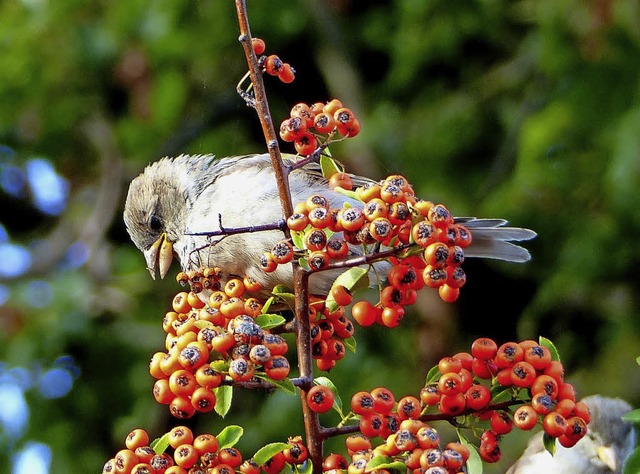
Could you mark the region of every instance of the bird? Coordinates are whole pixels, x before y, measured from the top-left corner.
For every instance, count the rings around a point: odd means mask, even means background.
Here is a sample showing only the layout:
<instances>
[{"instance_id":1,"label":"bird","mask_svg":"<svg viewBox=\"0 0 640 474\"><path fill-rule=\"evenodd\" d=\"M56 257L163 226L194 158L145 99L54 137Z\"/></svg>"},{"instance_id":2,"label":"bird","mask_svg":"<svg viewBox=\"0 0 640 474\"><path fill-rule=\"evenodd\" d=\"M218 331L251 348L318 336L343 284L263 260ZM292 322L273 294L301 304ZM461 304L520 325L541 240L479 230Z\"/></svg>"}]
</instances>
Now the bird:
<instances>
[{"instance_id":1,"label":"bird","mask_svg":"<svg viewBox=\"0 0 640 474\"><path fill-rule=\"evenodd\" d=\"M632 452L636 444L636 433L632 424L621 419L622 415L633 409L625 400L597 395L592 395L583 399L589 408L591 416L587 435L571 448L564 448L556 442L556 450L553 456L543 446L543 433L539 432L530 440L523 454L508 470L506 474L605 474L620 473L625 460Z\"/></svg>"},{"instance_id":2,"label":"bird","mask_svg":"<svg viewBox=\"0 0 640 474\"><path fill-rule=\"evenodd\" d=\"M157 272L162 279L167 273L174 256L178 258L183 271L215 266L223 269L227 274L251 277L266 289L281 284L292 286L292 265L279 265L275 272L265 273L259 265L260 256L273 248L274 243L283 239L283 231L275 229L229 235L210 235L229 229L273 224L284 219L272 163L268 154L259 154L218 158L211 154L197 155L182 154L176 157L165 157L148 165L130 184L124 208L124 220L127 231L136 247L143 252L147 268L154 279ZM528 250L512 242L529 240L537 236L533 230L506 226L507 221L503 219L480 219L466 217L455 219L467 227L473 235L473 242L465 251L465 257L480 257L495 258L513 262L527 262L531 257ZM330 189L317 164L312 162L301 167L295 167L289 174L289 186L293 203L306 200L312 193L327 197L332 208L362 204L350 196ZM338 272L332 271L310 275L310 289L317 294L327 294ZM296 156L283 155L286 165L296 162ZM372 182L368 178L354 176L355 183Z\"/></svg>"}]
</instances>

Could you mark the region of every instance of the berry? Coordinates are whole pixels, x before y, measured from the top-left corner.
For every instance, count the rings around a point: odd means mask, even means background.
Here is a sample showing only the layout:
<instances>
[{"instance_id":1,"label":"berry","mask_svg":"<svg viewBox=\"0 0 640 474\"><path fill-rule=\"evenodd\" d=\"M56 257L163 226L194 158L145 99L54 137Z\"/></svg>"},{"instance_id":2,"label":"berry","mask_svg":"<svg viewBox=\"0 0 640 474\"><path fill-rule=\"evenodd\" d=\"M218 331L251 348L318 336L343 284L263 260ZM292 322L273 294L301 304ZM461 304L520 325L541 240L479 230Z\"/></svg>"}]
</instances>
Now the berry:
<instances>
[{"instance_id":1,"label":"berry","mask_svg":"<svg viewBox=\"0 0 640 474\"><path fill-rule=\"evenodd\" d=\"M271 55L266 58L265 65L265 71L269 74L277 77L284 68L284 64L280 58L276 55Z\"/></svg>"},{"instance_id":2,"label":"berry","mask_svg":"<svg viewBox=\"0 0 640 474\"><path fill-rule=\"evenodd\" d=\"M255 37L251 39L252 45L252 47L254 51L254 53L258 56L264 53L266 46L265 41L260 38Z\"/></svg>"},{"instance_id":3,"label":"berry","mask_svg":"<svg viewBox=\"0 0 640 474\"><path fill-rule=\"evenodd\" d=\"M384 387L378 387L373 389L370 393L374 401L374 409L377 413L382 414L390 413L392 409L395 402L394 394L388 389Z\"/></svg>"},{"instance_id":4,"label":"berry","mask_svg":"<svg viewBox=\"0 0 640 474\"><path fill-rule=\"evenodd\" d=\"M284 63L282 69L278 75L278 78L284 83L291 83L295 78L295 68L291 67L289 63Z\"/></svg>"},{"instance_id":5,"label":"berry","mask_svg":"<svg viewBox=\"0 0 640 474\"><path fill-rule=\"evenodd\" d=\"M324 413L330 410L334 403L335 398L331 389L323 385L315 385L307 392L307 403L312 410L318 413Z\"/></svg>"},{"instance_id":6,"label":"berry","mask_svg":"<svg viewBox=\"0 0 640 474\"><path fill-rule=\"evenodd\" d=\"M361 391L354 394L351 399L351 410L356 414L360 415L364 415L375 412L374 407L374 400L371 394L365 391Z\"/></svg>"},{"instance_id":7,"label":"berry","mask_svg":"<svg viewBox=\"0 0 640 474\"><path fill-rule=\"evenodd\" d=\"M557 412L553 411L545 416L543 420L543 428L546 433L550 436L554 437L558 437L564 434L566 430L567 426L567 422L564 416L563 416Z\"/></svg>"},{"instance_id":8,"label":"berry","mask_svg":"<svg viewBox=\"0 0 640 474\"><path fill-rule=\"evenodd\" d=\"M476 358L482 360L487 360L492 359L496 356L498 348L496 343L492 339L486 338L478 338L472 343L471 350L471 354Z\"/></svg>"},{"instance_id":9,"label":"berry","mask_svg":"<svg viewBox=\"0 0 640 474\"><path fill-rule=\"evenodd\" d=\"M490 419L490 424L492 429L495 433L499 435L503 435L507 434L511 431L513 426L513 422L509 416L505 411L494 411Z\"/></svg>"},{"instance_id":10,"label":"berry","mask_svg":"<svg viewBox=\"0 0 640 474\"><path fill-rule=\"evenodd\" d=\"M534 409L529 405L522 405L515 410L513 417L513 422L516 427L522 430L529 430L536 426L538 419L538 415Z\"/></svg>"}]
</instances>

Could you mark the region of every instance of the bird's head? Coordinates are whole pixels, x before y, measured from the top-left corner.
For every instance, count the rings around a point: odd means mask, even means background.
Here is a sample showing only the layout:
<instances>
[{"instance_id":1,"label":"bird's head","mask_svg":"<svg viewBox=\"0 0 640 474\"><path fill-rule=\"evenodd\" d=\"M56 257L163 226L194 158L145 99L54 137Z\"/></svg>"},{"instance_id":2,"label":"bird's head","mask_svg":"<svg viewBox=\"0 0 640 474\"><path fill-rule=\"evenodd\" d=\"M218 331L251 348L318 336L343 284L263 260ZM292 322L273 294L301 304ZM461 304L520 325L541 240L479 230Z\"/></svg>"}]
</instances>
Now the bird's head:
<instances>
[{"instance_id":1,"label":"bird's head","mask_svg":"<svg viewBox=\"0 0 640 474\"><path fill-rule=\"evenodd\" d=\"M174 161L165 159L148 166L143 173L132 181L128 193L125 205L124 218L127 230L133 242L143 252L149 272L154 279L158 269L161 279L165 276L169 269L173 258L173 245L183 237L186 224L188 196L186 187L181 178L181 171Z\"/></svg>"}]
</instances>

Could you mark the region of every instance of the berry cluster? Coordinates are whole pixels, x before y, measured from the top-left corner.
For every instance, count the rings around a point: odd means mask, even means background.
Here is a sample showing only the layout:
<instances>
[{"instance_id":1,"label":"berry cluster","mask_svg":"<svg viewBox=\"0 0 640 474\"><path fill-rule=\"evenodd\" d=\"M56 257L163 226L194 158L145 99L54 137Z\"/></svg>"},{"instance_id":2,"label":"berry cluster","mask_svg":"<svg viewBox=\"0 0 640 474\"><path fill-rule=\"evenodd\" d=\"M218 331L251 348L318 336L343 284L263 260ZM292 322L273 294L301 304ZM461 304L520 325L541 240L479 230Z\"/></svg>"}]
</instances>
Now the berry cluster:
<instances>
[{"instance_id":1,"label":"berry cluster","mask_svg":"<svg viewBox=\"0 0 640 474\"><path fill-rule=\"evenodd\" d=\"M364 391L355 393L351 400L351 411L360 417L359 423L360 433L346 438L347 451L352 458L352 464L344 467L351 473L365 473L369 462L374 458L380 456L390 457L405 464L407 469L434 474L459 473L469 456L469 449L460 443L454 442L447 444L443 451L440 447L440 438L437 431L430 425L420 420L423 407L420 400L412 396L405 396L396 403L393 393L385 387L378 387L369 392ZM383 438L384 442L373 449L371 439L379 436Z\"/></svg>"},{"instance_id":2,"label":"berry cluster","mask_svg":"<svg viewBox=\"0 0 640 474\"><path fill-rule=\"evenodd\" d=\"M252 38L252 46L254 51L257 56L261 56L259 59L259 63L263 69L263 71L272 76L276 76L284 83L291 83L295 78L295 71L289 63L285 63L276 55L262 56L266 49L266 43L260 38Z\"/></svg>"},{"instance_id":3,"label":"berry cluster","mask_svg":"<svg viewBox=\"0 0 640 474\"><path fill-rule=\"evenodd\" d=\"M510 432L514 426L523 430L532 430L540 421L546 434L557 439L562 446L571 447L585 435L590 418L587 406L582 402L576 402L575 392L572 385L564 381L564 369L559 360L553 360L551 351L546 346L530 340L504 343L500 347L490 338L479 338L472 343L471 353L463 352L441 359L435 372L420 393L420 399L425 406L436 406L442 414L456 416L465 413L473 413L479 421L489 421L489 426L480 438L480 455L485 462L497 462L501 455L499 443L501 436ZM487 409L491 403L497 404L491 393L501 390L509 395L505 404L499 409ZM491 387L481 384L481 380L491 380ZM509 406L520 405L512 412Z\"/></svg>"},{"instance_id":4,"label":"berry cluster","mask_svg":"<svg viewBox=\"0 0 640 474\"><path fill-rule=\"evenodd\" d=\"M309 307L310 327L312 347L312 357L315 359L318 369L325 371L331 370L336 364L336 362L344 357L346 353L346 348L345 341L349 340L353 335L354 331L354 324L346 317L344 306L339 306L336 310L332 311L324 304L324 300L317 297L311 297Z\"/></svg>"},{"instance_id":5,"label":"berry cluster","mask_svg":"<svg viewBox=\"0 0 640 474\"><path fill-rule=\"evenodd\" d=\"M232 446L222 447L217 436L210 434L194 435L190 428L178 425L150 446L148 433L142 429L135 429L126 436L125 447L104 465L102 474L233 474L237 472L248 474L276 474L284 471L287 466L301 465L308 459L308 451L299 436L289 439L286 448L274 454L270 459L259 465L254 462L253 458L244 460L240 451Z\"/></svg>"},{"instance_id":6,"label":"berry cluster","mask_svg":"<svg viewBox=\"0 0 640 474\"><path fill-rule=\"evenodd\" d=\"M167 312L163 320L163 328L167 334L165 341L166 352L155 352L150 363L150 373L156 380L153 390L154 397L160 404L168 404L172 414L178 418L189 418L197 412L208 412L214 408L216 401L215 389L223 383L228 376L233 382L249 381L257 371L262 370L266 376L273 380L282 380L288 376L291 367L285 356L289 346L282 337L260 327L254 318L261 315L263 304L261 300L247 294L262 289L249 279L231 278L222 286L219 269L206 269L198 272L180 273L177 278L183 284L190 283L191 291L178 293L172 301L173 311ZM206 288L212 292L206 304L198 296Z\"/></svg>"},{"instance_id":7,"label":"berry cluster","mask_svg":"<svg viewBox=\"0 0 640 474\"><path fill-rule=\"evenodd\" d=\"M356 136L360 130L360 124L351 109L344 107L341 101L334 99L325 104L320 102L315 103L310 106L304 103L299 103L292 107L289 117L282 122L280 128L280 137L287 142L293 142L297 153L306 156L311 154L317 149L320 138L327 146L336 131L344 138Z\"/></svg>"},{"instance_id":8,"label":"berry cluster","mask_svg":"<svg viewBox=\"0 0 640 474\"><path fill-rule=\"evenodd\" d=\"M356 188L352 193L363 205L332 209L327 198L317 193L295 206L293 215L287 219L287 224L299 248L295 248L291 241L283 240L262 256L260 263L265 272L274 271L278 265L290 262L296 254L304 255L311 271L320 271L328 268L332 260L342 260L352 255L349 245L360 246L377 251L381 246L398 249L397 256L386 256L392 267L387 276L388 285L381 290L379 303L375 307L362 301L352 315L363 327L377 322L389 327L396 327L404 315L404 306L412 304L416 298L418 290L425 286L438 289L440 297L447 302L455 302L467 277L461 266L464 260L464 250L472 241L472 234L464 225L455 222L449 210L443 205L417 199L410 184L402 175L391 175L382 181ZM353 185L337 172L332 185L350 191Z\"/></svg>"}]
</instances>

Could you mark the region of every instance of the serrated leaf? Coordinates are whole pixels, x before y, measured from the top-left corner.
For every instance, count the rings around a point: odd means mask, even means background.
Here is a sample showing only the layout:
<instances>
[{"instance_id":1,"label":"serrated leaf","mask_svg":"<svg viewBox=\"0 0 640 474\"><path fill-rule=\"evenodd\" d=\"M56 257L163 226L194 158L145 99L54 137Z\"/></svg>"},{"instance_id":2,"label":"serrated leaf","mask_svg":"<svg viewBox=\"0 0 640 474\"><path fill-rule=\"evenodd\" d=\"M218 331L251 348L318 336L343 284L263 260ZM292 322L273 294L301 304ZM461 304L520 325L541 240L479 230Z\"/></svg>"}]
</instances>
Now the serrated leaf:
<instances>
[{"instance_id":1,"label":"serrated leaf","mask_svg":"<svg viewBox=\"0 0 640 474\"><path fill-rule=\"evenodd\" d=\"M290 379L278 380L274 380L263 374L259 374L255 374L256 377L266 381L273 385L277 388L282 390L285 392L293 395L297 395L297 390L296 386L292 383Z\"/></svg>"},{"instance_id":2,"label":"serrated leaf","mask_svg":"<svg viewBox=\"0 0 640 474\"><path fill-rule=\"evenodd\" d=\"M357 344L356 339L352 336L342 341L348 349L353 353L357 352L356 351Z\"/></svg>"},{"instance_id":3,"label":"serrated leaf","mask_svg":"<svg viewBox=\"0 0 640 474\"><path fill-rule=\"evenodd\" d=\"M243 436L244 430L242 427L235 425L229 425L222 430L217 436L217 439L219 443L219 449L225 449L223 448L233 447L240 439Z\"/></svg>"},{"instance_id":4,"label":"serrated leaf","mask_svg":"<svg viewBox=\"0 0 640 474\"><path fill-rule=\"evenodd\" d=\"M216 403L214 409L218 415L224 418L228 412L231 406L233 395L233 387L229 385L222 385L214 389L214 391L216 398Z\"/></svg>"},{"instance_id":5,"label":"serrated leaf","mask_svg":"<svg viewBox=\"0 0 640 474\"><path fill-rule=\"evenodd\" d=\"M632 454L628 457L623 466L622 474L636 474L640 472L640 446L634 450Z\"/></svg>"},{"instance_id":6,"label":"serrated leaf","mask_svg":"<svg viewBox=\"0 0 640 474\"><path fill-rule=\"evenodd\" d=\"M635 424L636 424L640 423L640 409L635 409L623 415L622 418L623 421L628 422Z\"/></svg>"},{"instance_id":7,"label":"serrated leaf","mask_svg":"<svg viewBox=\"0 0 640 474\"><path fill-rule=\"evenodd\" d=\"M439 379L441 374L440 373L438 366L437 365L433 367L432 367L427 374L425 384L426 385L434 383Z\"/></svg>"},{"instance_id":8,"label":"serrated leaf","mask_svg":"<svg viewBox=\"0 0 640 474\"><path fill-rule=\"evenodd\" d=\"M334 403L333 408L340 414L341 418L344 418L342 410L342 402L340 397L338 393L338 390L334 383L327 377L318 377L313 380L316 385L322 385L327 387L333 392L334 396Z\"/></svg>"},{"instance_id":9,"label":"serrated leaf","mask_svg":"<svg viewBox=\"0 0 640 474\"><path fill-rule=\"evenodd\" d=\"M371 472L378 469L385 469L398 470L402 472L406 472L406 464L401 461L394 461L393 458L386 456L376 456L369 461L365 469L365 472Z\"/></svg>"},{"instance_id":10,"label":"serrated leaf","mask_svg":"<svg viewBox=\"0 0 640 474\"><path fill-rule=\"evenodd\" d=\"M543 434L543 444L547 452L548 451L552 456L555 454L556 450L556 438L552 437L545 432Z\"/></svg>"},{"instance_id":11,"label":"serrated leaf","mask_svg":"<svg viewBox=\"0 0 640 474\"><path fill-rule=\"evenodd\" d=\"M558 351L555 345L548 339L540 335L539 339L539 343L540 345L545 347L549 350L551 354L552 360L556 361L560 361L560 356Z\"/></svg>"},{"instance_id":12,"label":"serrated leaf","mask_svg":"<svg viewBox=\"0 0 640 474\"><path fill-rule=\"evenodd\" d=\"M466 464L467 468L467 474L483 474L483 464L477 449L473 444L469 442L467 438L458 431L458 437L461 443L468 448L470 454Z\"/></svg>"},{"instance_id":13,"label":"serrated leaf","mask_svg":"<svg viewBox=\"0 0 640 474\"><path fill-rule=\"evenodd\" d=\"M280 326L286 322L286 320L283 316L276 314L260 314L255 318L255 322L263 329L269 329Z\"/></svg>"},{"instance_id":14,"label":"serrated leaf","mask_svg":"<svg viewBox=\"0 0 640 474\"><path fill-rule=\"evenodd\" d=\"M369 287L368 270L360 267L352 267L338 276L332 285L335 286L342 285L351 292L353 292L358 289ZM330 292L325 302L325 306L332 312L336 310L338 306Z\"/></svg>"},{"instance_id":15,"label":"serrated leaf","mask_svg":"<svg viewBox=\"0 0 640 474\"><path fill-rule=\"evenodd\" d=\"M281 452L290 447L287 443L279 442L275 442L266 445L258 450L253 457L254 462L259 465L263 464L273 457L277 453Z\"/></svg>"},{"instance_id":16,"label":"serrated leaf","mask_svg":"<svg viewBox=\"0 0 640 474\"><path fill-rule=\"evenodd\" d=\"M496 404L506 402L512 400L513 396L513 393L511 389L506 389L502 390L498 393L492 398L490 403L492 404Z\"/></svg>"},{"instance_id":17,"label":"serrated leaf","mask_svg":"<svg viewBox=\"0 0 640 474\"><path fill-rule=\"evenodd\" d=\"M165 433L162 437L156 439L150 444L151 450L152 448L157 455L161 454L165 452L169 445L169 433Z\"/></svg>"},{"instance_id":18,"label":"serrated leaf","mask_svg":"<svg viewBox=\"0 0 640 474\"><path fill-rule=\"evenodd\" d=\"M343 171L338 165L335 160L334 160L329 156L321 155L319 162L322 174L324 178L328 179L336 173Z\"/></svg>"}]
</instances>

